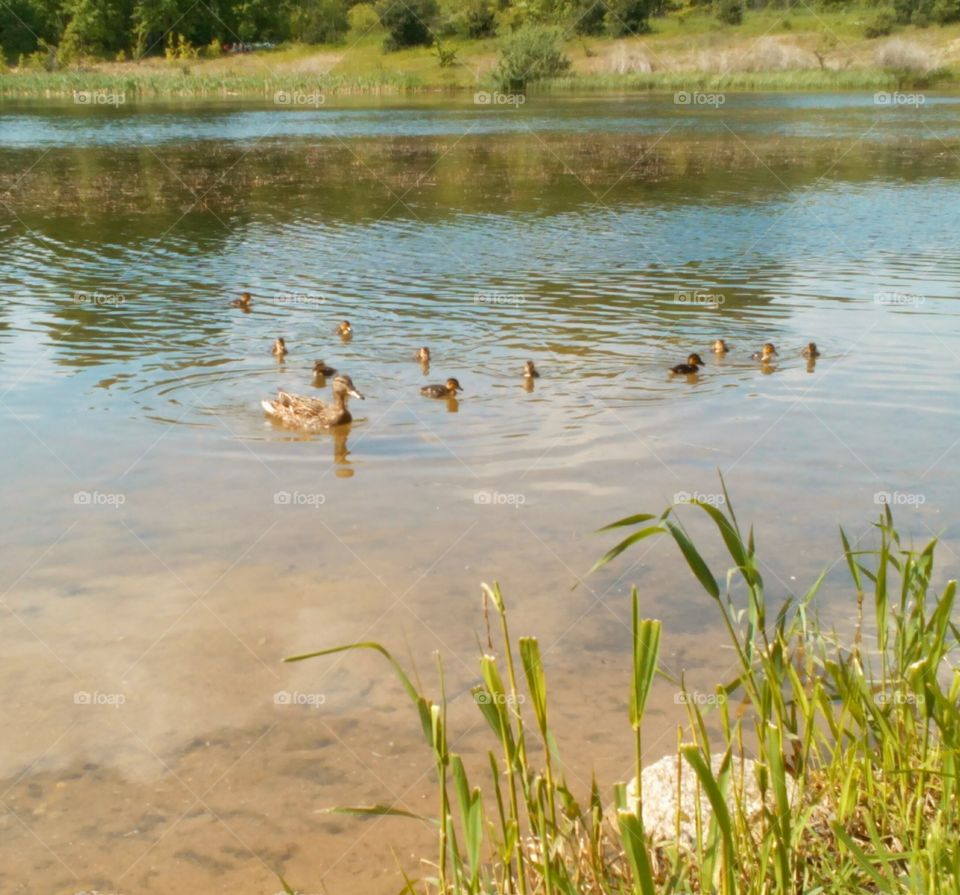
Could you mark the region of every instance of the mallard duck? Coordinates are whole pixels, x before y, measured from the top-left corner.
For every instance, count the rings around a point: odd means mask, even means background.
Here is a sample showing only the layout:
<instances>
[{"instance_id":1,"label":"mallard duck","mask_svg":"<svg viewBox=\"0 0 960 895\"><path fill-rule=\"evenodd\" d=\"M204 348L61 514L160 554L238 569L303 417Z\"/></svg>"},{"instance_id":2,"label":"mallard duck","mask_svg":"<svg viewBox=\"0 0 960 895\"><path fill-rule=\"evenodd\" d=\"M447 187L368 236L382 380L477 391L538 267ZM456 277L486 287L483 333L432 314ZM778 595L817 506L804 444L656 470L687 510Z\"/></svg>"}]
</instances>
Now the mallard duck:
<instances>
[{"instance_id":1,"label":"mallard duck","mask_svg":"<svg viewBox=\"0 0 960 895\"><path fill-rule=\"evenodd\" d=\"M318 431L351 422L352 417L347 407L347 396L362 399L363 395L356 389L349 376L340 374L335 377L332 384L333 401L329 404L321 400L287 393L279 390L276 400L260 402L265 412L284 425L309 431Z\"/></svg>"},{"instance_id":2,"label":"mallard duck","mask_svg":"<svg viewBox=\"0 0 960 895\"><path fill-rule=\"evenodd\" d=\"M338 325L336 332L342 337L352 336L352 327L349 321L345 320Z\"/></svg>"},{"instance_id":3,"label":"mallard duck","mask_svg":"<svg viewBox=\"0 0 960 895\"><path fill-rule=\"evenodd\" d=\"M455 398L458 391L464 391L456 378L448 378L444 385L435 384L422 387L420 391L421 395L434 398Z\"/></svg>"},{"instance_id":4,"label":"mallard duck","mask_svg":"<svg viewBox=\"0 0 960 895\"><path fill-rule=\"evenodd\" d=\"M722 355L727 353L731 350L723 339L716 339L711 346L715 354Z\"/></svg>"},{"instance_id":5,"label":"mallard duck","mask_svg":"<svg viewBox=\"0 0 960 895\"><path fill-rule=\"evenodd\" d=\"M769 363L773 361L777 354L775 347L772 343L767 342L762 345L761 351L752 354L752 359L761 361L765 363Z\"/></svg>"},{"instance_id":6,"label":"mallard duck","mask_svg":"<svg viewBox=\"0 0 960 895\"><path fill-rule=\"evenodd\" d=\"M322 360L316 360L313 367L314 376L318 378L334 375L337 371L336 368L333 368L328 365Z\"/></svg>"},{"instance_id":7,"label":"mallard duck","mask_svg":"<svg viewBox=\"0 0 960 895\"><path fill-rule=\"evenodd\" d=\"M276 339L272 348L272 353L278 357L283 357L288 353L288 349L286 347L284 338L281 337Z\"/></svg>"},{"instance_id":8,"label":"mallard duck","mask_svg":"<svg viewBox=\"0 0 960 895\"><path fill-rule=\"evenodd\" d=\"M429 348L425 347L420 347L415 354L415 359L422 364L429 364L431 357Z\"/></svg>"},{"instance_id":9,"label":"mallard duck","mask_svg":"<svg viewBox=\"0 0 960 895\"><path fill-rule=\"evenodd\" d=\"M804 357L813 358L820 356L820 352L817 347L816 343L810 342L801 352Z\"/></svg>"},{"instance_id":10,"label":"mallard duck","mask_svg":"<svg viewBox=\"0 0 960 895\"><path fill-rule=\"evenodd\" d=\"M533 361L528 361L525 362L523 374L525 379L532 379L539 378L540 374L536 369Z\"/></svg>"},{"instance_id":11,"label":"mallard duck","mask_svg":"<svg viewBox=\"0 0 960 895\"><path fill-rule=\"evenodd\" d=\"M673 374L694 374L698 372L700 366L705 365L698 353L693 353L688 356L686 363L679 364L671 368L670 372Z\"/></svg>"},{"instance_id":12,"label":"mallard duck","mask_svg":"<svg viewBox=\"0 0 960 895\"><path fill-rule=\"evenodd\" d=\"M238 298L234 299L231 305L232 307L239 308L243 310L250 310L252 305L252 295L248 292L243 292Z\"/></svg>"}]
</instances>

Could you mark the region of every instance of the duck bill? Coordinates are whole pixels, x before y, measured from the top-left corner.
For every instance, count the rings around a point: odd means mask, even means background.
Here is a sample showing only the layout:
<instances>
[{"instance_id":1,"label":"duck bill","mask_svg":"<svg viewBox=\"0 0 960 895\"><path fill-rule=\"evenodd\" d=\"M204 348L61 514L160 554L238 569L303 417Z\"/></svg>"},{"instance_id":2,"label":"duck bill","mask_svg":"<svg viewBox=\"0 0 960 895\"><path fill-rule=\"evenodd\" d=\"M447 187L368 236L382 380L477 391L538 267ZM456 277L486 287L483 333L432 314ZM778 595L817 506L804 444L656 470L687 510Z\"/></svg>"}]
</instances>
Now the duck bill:
<instances>
[{"instance_id":1,"label":"duck bill","mask_svg":"<svg viewBox=\"0 0 960 895\"><path fill-rule=\"evenodd\" d=\"M354 387L346 392L352 397L358 399L365 399L365 396L358 391Z\"/></svg>"}]
</instances>

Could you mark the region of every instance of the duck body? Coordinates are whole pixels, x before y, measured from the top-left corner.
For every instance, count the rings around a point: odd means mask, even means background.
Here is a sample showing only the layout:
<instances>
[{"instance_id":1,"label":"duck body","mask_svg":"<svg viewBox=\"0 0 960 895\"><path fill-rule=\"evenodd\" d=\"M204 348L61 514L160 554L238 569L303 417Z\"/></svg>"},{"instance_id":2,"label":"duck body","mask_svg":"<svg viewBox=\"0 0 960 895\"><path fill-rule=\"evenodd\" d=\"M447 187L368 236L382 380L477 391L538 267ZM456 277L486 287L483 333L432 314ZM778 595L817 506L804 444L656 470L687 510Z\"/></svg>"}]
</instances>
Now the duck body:
<instances>
[{"instance_id":1,"label":"duck body","mask_svg":"<svg viewBox=\"0 0 960 895\"><path fill-rule=\"evenodd\" d=\"M429 348L425 347L421 347L415 354L415 359L419 361L422 364L429 364L431 357Z\"/></svg>"},{"instance_id":2,"label":"duck body","mask_svg":"<svg viewBox=\"0 0 960 895\"><path fill-rule=\"evenodd\" d=\"M285 356L288 352L283 338L277 338L272 348L273 355L280 357Z\"/></svg>"},{"instance_id":3,"label":"duck body","mask_svg":"<svg viewBox=\"0 0 960 895\"><path fill-rule=\"evenodd\" d=\"M443 385L437 384L424 386L420 390L420 394L427 397L436 398L445 398L456 397L457 391L464 391L456 378L449 378Z\"/></svg>"},{"instance_id":4,"label":"duck body","mask_svg":"<svg viewBox=\"0 0 960 895\"><path fill-rule=\"evenodd\" d=\"M325 377L334 375L337 371L336 368L331 367L322 360L319 360L314 362L313 372L315 377Z\"/></svg>"},{"instance_id":5,"label":"duck body","mask_svg":"<svg viewBox=\"0 0 960 895\"><path fill-rule=\"evenodd\" d=\"M345 320L338 325L336 332L342 337L348 337L352 335L352 326L349 321Z\"/></svg>"},{"instance_id":6,"label":"duck body","mask_svg":"<svg viewBox=\"0 0 960 895\"><path fill-rule=\"evenodd\" d=\"M246 311L250 310L252 305L252 297L249 292L245 292L231 302L231 306Z\"/></svg>"},{"instance_id":7,"label":"duck body","mask_svg":"<svg viewBox=\"0 0 960 895\"><path fill-rule=\"evenodd\" d=\"M820 356L820 352L815 342L810 342L801 352L803 356L812 359Z\"/></svg>"},{"instance_id":8,"label":"duck body","mask_svg":"<svg viewBox=\"0 0 960 895\"><path fill-rule=\"evenodd\" d=\"M768 342L764 344L759 352L754 352L752 355L752 359L761 361L765 363L771 363L776 359L777 353L774 345Z\"/></svg>"},{"instance_id":9,"label":"duck body","mask_svg":"<svg viewBox=\"0 0 960 895\"><path fill-rule=\"evenodd\" d=\"M351 422L352 416L347 407L347 397L363 399L363 395L357 390L348 376L337 375L333 383L333 401L329 403L316 398L301 396L279 391L275 400L261 402L264 411L278 422L288 426L306 431L320 431Z\"/></svg>"},{"instance_id":10,"label":"duck body","mask_svg":"<svg viewBox=\"0 0 960 895\"><path fill-rule=\"evenodd\" d=\"M525 363L523 375L525 379L532 379L539 378L540 374L536 369L534 363L530 360Z\"/></svg>"},{"instance_id":11,"label":"duck body","mask_svg":"<svg viewBox=\"0 0 960 895\"><path fill-rule=\"evenodd\" d=\"M704 364L698 353L693 353L688 356L687 362L679 364L671 368L670 370L671 374L686 375L696 374Z\"/></svg>"},{"instance_id":12,"label":"duck body","mask_svg":"<svg viewBox=\"0 0 960 895\"><path fill-rule=\"evenodd\" d=\"M729 352L730 348L723 339L718 339L713 342L712 349L716 355L723 355Z\"/></svg>"}]
</instances>

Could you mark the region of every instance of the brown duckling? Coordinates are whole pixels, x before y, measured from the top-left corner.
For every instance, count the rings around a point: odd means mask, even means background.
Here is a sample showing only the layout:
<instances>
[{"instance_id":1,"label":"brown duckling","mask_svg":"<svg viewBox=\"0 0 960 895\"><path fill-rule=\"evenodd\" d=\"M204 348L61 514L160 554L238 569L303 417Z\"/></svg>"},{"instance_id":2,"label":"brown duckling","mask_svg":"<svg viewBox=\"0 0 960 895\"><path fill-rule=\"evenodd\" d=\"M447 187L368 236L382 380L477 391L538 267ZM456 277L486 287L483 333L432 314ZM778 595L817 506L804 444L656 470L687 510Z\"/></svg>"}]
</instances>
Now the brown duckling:
<instances>
[{"instance_id":1,"label":"brown duckling","mask_svg":"<svg viewBox=\"0 0 960 895\"><path fill-rule=\"evenodd\" d=\"M529 360L525 362L523 373L523 377L526 379L532 379L539 378L540 374L535 367L534 362Z\"/></svg>"},{"instance_id":2,"label":"brown duckling","mask_svg":"<svg viewBox=\"0 0 960 895\"><path fill-rule=\"evenodd\" d=\"M280 337L276 339L272 348L272 353L279 358L281 358L288 354L288 350L286 347L284 338Z\"/></svg>"},{"instance_id":3,"label":"brown duckling","mask_svg":"<svg viewBox=\"0 0 960 895\"><path fill-rule=\"evenodd\" d=\"M336 332L342 337L348 337L352 335L352 326L348 320L343 320L338 326Z\"/></svg>"},{"instance_id":4,"label":"brown duckling","mask_svg":"<svg viewBox=\"0 0 960 895\"><path fill-rule=\"evenodd\" d=\"M242 292L240 296L231 302L231 306L248 312L252 306L252 295L248 292Z\"/></svg>"},{"instance_id":5,"label":"brown duckling","mask_svg":"<svg viewBox=\"0 0 960 895\"><path fill-rule=\"evenodd\" d=\"M351 422L352 417L347 407L347 398L352 397L360 399L365 398L355 387L350 377L342 374L335 377L332 384L333 400L329 404L319 399L291 394L279 390L276 400L270 401L261 401L262 406L266 413L282 424L307 431L318 431Z\"/></svg>"},{"instance_id":6,"label":"brown duckling","mask_svg":"<svg viewBox=\"0 0 960 895\"><path fill-rule=\"evenodd\" d=\"M723 355L729 352L730 348L723 339L718 339L713 342L712 347L713 352L718 355Z\"/></svg>"},{"instance_id":7,"label":"brown duckling","mask_svg":"<svg viewBox=\"0 0 960 895\"><path fill-rule=\"evenodd\" d=\"M761 351L752 354L752 360L758 360L764 363L772 363L776 358L777 352L773 343L767 342L762 345Z\"/></svg>"},{"instance_id":8,"label":"brown duckling","mask_svg":"<svg viewBox=\"0 0 960 895\"><path fill-rule=\"evenodd\" d=\"M803 356L812 359L820 356L820 352L817 347L816 343L810 342L801 352Z\"/></svg>"},{"instance_id":9,"label":"brown duckling","mask_svg":"<svg viewBox=\"0 0 960 895\"><path fill-rule=\"evenodd\" d=\"M321 378L334 375L337 371L336 368L331 367L322 360L317 360L314 364L313 369L314 377Z\"/></svg>"},{"instance_id":10,"label":"brown duckling","mask_svg":"<svg viewBox=\"0 0 960 895\"><path fill-rule=\"evenodd\" d=\"M679 364L671 368L670 372L673 374L683 374L688 375L697 373L699 369L704 363L699 354L693 353L688 356L686 363Z\"/></svg>"},{"instance_id":11,"label":"brown duckling","mask_svg":"<svg viewBox=\"0 0 960 895\"><path fill-rule=\"evenodd\" d=\"M415 359L419 361L422 364L429 364L431 359L430 350L426 347L420 347L415 355Z\"/></svg>"},{"instance_id":12,"label":"brown duckling","mask_svg":"<svg viewBox=\"0 0 960 895\"><path fill-rule=\"evenodd\" d=\"M456 397L457 392L464 391L456 378L448 378L444 385L435 384L422 387L420 390L421 395L434 398L452 398Z\"/></svg>"}]
</instances>

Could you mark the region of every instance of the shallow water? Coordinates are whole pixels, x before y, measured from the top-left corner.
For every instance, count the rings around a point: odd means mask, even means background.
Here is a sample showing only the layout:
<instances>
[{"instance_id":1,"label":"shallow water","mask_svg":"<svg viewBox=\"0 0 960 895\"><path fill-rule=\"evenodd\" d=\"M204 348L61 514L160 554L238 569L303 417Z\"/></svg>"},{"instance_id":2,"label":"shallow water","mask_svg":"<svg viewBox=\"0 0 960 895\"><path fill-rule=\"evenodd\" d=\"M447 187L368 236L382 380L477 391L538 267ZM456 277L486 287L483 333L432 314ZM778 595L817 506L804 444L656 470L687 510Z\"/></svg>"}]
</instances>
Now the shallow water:
<instances>
[{"instance_id":1,"label":"shallow water","mask_svg":"<svg viewBox=\"0 0 960 895\"><path fill-rule=\"evenodd\" d=\"M281 656L351 641L380 639L434 687L432 650L441 651L465 759L482 767L487 744L468 696L484 631L478 583L501 581L515 632L541 636L571 781L625 779L633 759L625 712L629 587L637 583L645 612L665 620L665 663L706 691L731 668L710 607L669 542L651 539L598 574L583 575L611 541L592 532L607 522L697 493L717 499L721 470L742 518L756 523L771 597L800 593L829 565L820 610L841 626L855 613L835 527L868 544L878 493L893 493L902 529L918 541L941 535L940 579L957 574L958 315L960 195L956 97L927 97L922 108L876 107L871 95L733 96L720 110L682 109L660 96L533 100L517 112L436 100L384 105L354 101L311 111L157 104L106 110L23 103L0 105L0 449L5 466L2 601L3 840L2 892L277 892L277 870L306 892L396 892L398 877L389 845L409 870L428 835L408 821L335 819L320 812L333 804L392 803L427 812L430 768L413 711L383 663L365 655L282 666ZM303 436L269 424L258 403L279 388L320 395L309 373L317 357L350 374L367 399L353 404L355 423L336 435ZM665 682L655 693L645 741L653 758L672 748L683 711ZM418 387L454 375L466 388L459 403L422 399ZM684 517L718 572L726 568L711 532L689 510ZM665 372L695 349L708 361L695 381ZM748 355L765 340L779 346L779 364L762 369ZM256 296L249 315L228 306L242 288ZM798 352L813 338L823 355L811 370ZM520 369L531 358L543 374L527 392ZM434 352L428 376L411 357L421 343ZM716 336L735 346L720 362L707 349ZM268 351L280 334L291 349L282 365ZM332 333L343 317L355 326L349 343Z\"/></svg>"}]
</instances>

